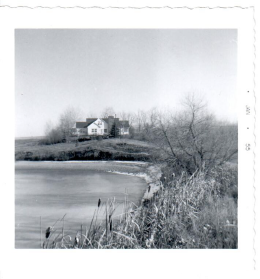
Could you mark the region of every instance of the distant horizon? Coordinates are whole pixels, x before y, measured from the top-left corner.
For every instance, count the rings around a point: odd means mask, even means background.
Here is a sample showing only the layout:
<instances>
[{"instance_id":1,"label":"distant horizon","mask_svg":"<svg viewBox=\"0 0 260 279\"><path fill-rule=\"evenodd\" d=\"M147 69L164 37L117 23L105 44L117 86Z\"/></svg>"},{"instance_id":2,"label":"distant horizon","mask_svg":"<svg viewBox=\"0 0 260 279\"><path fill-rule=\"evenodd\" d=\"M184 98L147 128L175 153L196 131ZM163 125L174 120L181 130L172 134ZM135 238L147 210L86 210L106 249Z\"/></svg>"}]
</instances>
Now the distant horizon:
<instances>
[{"instance_id":1,"label":"distant horizon","mask_svg":"<svg viewBox=\"0 0 260 279\"><path fill-rule=\"evenodd\" d=\"M99 116L106 107L113 107L118 115L121 111L129 112L146 111L155 107L160 109L179 110L181 98L188 93L201 97L208 103L208 108L218 119L237 123L236 93L237 65L237 30L231 29L112 29L16 29L15 35L15 138L43 136L46 122L51 121L56 124L61 113L69 106L73 107L83 112L84 119L91 115Z\"/></svg>"}]
</instances>

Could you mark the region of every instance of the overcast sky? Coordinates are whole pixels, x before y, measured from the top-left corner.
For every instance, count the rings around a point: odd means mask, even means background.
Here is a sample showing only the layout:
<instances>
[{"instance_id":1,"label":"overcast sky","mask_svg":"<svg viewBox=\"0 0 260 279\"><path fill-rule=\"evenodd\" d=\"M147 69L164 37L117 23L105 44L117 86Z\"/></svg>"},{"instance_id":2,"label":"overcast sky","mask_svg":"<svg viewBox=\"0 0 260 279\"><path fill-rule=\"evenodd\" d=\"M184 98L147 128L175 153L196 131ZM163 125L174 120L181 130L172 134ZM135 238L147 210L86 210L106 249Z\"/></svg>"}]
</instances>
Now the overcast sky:
<instances>
[{"instance_id":1,"label":"overcast sky","mask_svg":"<svg viewBox=\"0 0 260 279\"><path fill-rule=\"evenodd\" d=\"M203 96L208 103L210 110L216 114L219 118L237 122L236 102L237 36L236 30L224 30L146 29L129 30L125 29L53 30L26 29L15 31L15 85L16 137L39 136L44 134L45 123L50 120L55 124L61 113L70 106L80 109L87 118L90 113L99 117L102 110L106 107L113 107L116 112L124 111L135 112L140 109L147 110L153 107L166 108L173 110L178 110L181 99L188 93Z\"/></svg>"}]
</instances>

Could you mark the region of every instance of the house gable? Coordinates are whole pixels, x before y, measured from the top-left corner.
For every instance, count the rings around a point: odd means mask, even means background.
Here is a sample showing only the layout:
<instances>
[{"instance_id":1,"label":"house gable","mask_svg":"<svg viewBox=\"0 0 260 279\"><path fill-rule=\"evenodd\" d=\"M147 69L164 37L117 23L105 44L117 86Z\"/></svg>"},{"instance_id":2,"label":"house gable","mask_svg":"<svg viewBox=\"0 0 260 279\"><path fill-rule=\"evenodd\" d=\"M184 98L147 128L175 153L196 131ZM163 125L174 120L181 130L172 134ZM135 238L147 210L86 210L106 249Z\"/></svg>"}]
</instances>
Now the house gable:
<instances>
[{"instance_id":1,"label":"house gable","mask_svg":"<svg viewBox=\"0 0 260 279\"><path fill-rule=\"evenodd\" d=\"M102 119L99 118L87 126L88 131L88 135L103 135L108 133L108 124Z\"/></svg>"}]
</instances>

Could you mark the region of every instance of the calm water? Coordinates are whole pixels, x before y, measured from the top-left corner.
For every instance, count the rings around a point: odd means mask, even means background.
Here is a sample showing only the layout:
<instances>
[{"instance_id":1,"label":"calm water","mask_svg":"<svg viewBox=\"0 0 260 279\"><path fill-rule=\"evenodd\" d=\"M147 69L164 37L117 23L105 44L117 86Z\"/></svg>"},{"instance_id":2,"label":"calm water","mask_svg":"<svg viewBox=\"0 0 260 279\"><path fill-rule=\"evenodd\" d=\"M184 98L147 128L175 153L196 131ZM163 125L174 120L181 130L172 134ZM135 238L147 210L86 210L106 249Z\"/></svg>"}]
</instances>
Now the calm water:
<instances>
[{"instance_id":1,"label":"calm water","mask_svg":"<svg viewBox=\"0 0 260 279\"><path fill-rule=\"evenodd\" d=\"M56 162L22 162L16 163L15 178L15 248L40 248L40 215L42 224L43 238L45 230L49 226L53 226L55 222L66 214L65 221L65 232L69 233L74 237L82 224L84 229L89 226L99 198L104 202L109 198L115 198L119 205L115 215L121 214L123 209L122 204L125 198L125 192L127 191L129 200L139 205L147 185L142 179L135 177L90 170L89 168L84 168L84 163L78 164L65 162L67 164ZM60 233L62 224L63 223L59 222L55 226Z\"/></svg>"}]
</instances>

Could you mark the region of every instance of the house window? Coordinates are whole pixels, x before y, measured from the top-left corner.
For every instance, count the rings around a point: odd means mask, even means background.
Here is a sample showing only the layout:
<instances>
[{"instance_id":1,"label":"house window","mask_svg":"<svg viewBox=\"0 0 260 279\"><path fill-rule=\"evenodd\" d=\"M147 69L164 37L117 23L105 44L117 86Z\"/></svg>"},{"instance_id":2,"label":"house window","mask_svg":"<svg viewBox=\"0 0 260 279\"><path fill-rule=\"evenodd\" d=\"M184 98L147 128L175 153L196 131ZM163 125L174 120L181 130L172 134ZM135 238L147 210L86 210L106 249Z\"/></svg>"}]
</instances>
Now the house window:
<instances>
[{"instance_id":1,"label":"house window","mask_svg":"<svg viewBox=\"0 0 260 279\"><path fill-rule=\"evenodd\" d=\"M92 129L92 133L96 133L97 131L97 129Z\"/></svg>"},{"instance_id":2,"label":"house window","mask_svg":"<svg viewBox=\"0 0 260 279\"><path fill-rule=\"evenodd\" d=\"M104 132L107 133L107 129L104 129Z\"/></svg>"}]
</instances>

